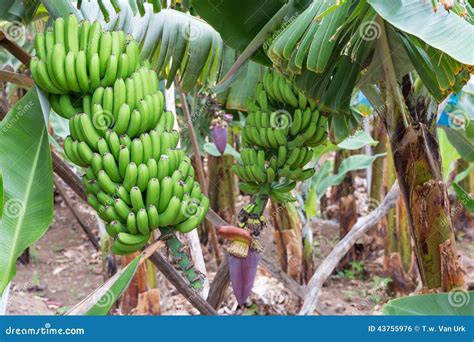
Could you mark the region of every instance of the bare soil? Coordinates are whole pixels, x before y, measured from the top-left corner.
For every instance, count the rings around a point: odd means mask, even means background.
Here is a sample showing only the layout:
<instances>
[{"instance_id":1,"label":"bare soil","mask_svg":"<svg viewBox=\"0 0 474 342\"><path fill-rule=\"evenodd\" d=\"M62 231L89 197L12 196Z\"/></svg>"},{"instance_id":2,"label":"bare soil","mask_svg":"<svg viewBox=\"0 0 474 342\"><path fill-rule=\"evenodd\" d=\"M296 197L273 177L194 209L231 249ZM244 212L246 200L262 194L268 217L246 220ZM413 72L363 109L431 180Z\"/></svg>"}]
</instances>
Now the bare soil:
<instances>
[{"instance_id":1,"label":"bare soil","mask_svg":"<svg viewBox=\"0 0 474 342\"><path fill-rule=\"evenodd\" d=\"M7 311L8 315L28 315L63 314L105 281L101 253L96 251L61 198L57 197L56 209L54 221L47 233L30 249L30 263L26 265L18 263L17 274L12 283ZM389 279L383 272L383 252L380 248L370 252L365 260L351 269L334 273L323 287L318 309L318 314L343 315L367 315L380 314L381 308L391 298L385 285ZM260 268L247 310L237 312L237 304L229 287L223 304L219 310L221 314L270 315L292 315L297 313L301 302L293 295L277 280ZM160 299L161 313L165 315L194 315L198 313L166 280L162 275L157 274L157 283L160 290ZM337 242L338 233L331 225L314 227L316 246L316 267ZM470 228L467 232L459 234L459 247L467 272L469 284L474 283L474 234ZM95 221L90 210L70 193L85 220L95 226ZM211 282L217 269L212 256L204 247L204 254ZM265 233L268 240L272 233L268 228ZM273 248L271 239L267 248ZM115 310L113 314L120 314L120 310Z\"/></svg>"}]
</instances>

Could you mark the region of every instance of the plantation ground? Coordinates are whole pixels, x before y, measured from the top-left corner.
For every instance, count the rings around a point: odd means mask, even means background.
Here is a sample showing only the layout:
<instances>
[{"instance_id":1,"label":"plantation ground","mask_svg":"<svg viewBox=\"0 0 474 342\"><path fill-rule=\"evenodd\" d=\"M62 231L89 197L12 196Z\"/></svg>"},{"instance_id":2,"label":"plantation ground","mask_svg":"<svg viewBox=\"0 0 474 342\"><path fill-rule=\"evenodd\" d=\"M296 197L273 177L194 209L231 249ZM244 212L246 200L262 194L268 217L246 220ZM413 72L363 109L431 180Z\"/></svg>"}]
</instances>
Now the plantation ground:
<instances>
[{"instance_id":1,"label":"plantation ground","mask_svg":"<svg viewBox=\"0 0 474 342\"><path fill-rule=\"evenodd\" d=\"M104 282L101 256L93 247L60 196L56 196L55 217L53 224L45 235L30 251L31 260L28 265L18 264L17 275L14 279L7 311L8 315L29 315L62 314L81 300ZM341 315L374 314L379 313L384 303L390 298L384 285L387 279L383 272L383 249L371 251L364 263L362 273L356 270L333 275L325 284L320 301L319 314ZM281 315L298 313L298 299L267 273L260 268L250 300L254 303L244 314L266 314ZM161 294L161 314L182 315L199 313L158 273L158 282ZM332 225L312 227L315 235L314 241L318 241L316 265L326 256L337 241L337 232ZM468 274L467 280L470 284L474 284L474 234L471 228L467 234L459 234L460 241L459 246ZM235 314L236 303L229 287L224 303L218 313L225 314ZM69 194L85 218L91 215L91 210L81 203L71 191ZM212 281L215 269L211 254L205 250L206 265L210 265L209 273ZM271 242L271 230L266 228L264 240L270 242L269 248L274 248Z\"/></svg>"}]
</instances>

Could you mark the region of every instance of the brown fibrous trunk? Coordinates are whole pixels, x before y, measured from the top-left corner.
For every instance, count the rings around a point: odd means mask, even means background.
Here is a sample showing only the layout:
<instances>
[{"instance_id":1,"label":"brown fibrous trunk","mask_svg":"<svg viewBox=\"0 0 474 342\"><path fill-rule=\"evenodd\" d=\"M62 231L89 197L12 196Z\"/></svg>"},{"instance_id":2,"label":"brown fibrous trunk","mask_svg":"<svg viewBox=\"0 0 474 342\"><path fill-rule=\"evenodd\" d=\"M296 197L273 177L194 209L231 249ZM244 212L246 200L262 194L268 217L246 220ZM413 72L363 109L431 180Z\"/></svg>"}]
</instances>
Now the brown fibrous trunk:
<instances>
[{"instance_id":1,"label":"brown fibrous trunk","mask_svg":"<svg viewBox=\"0 0 474 342\"><path fill-rule=\"evenodd\" d=\"M422 122L414 126L409 126L400 134L393 136L392 145L395 166L401 191L406 205L408 219L414 241L418 265L423 284L429 290L435 290L448 291L454 288L464 288L464 270L459 259L454 240L454 235L450 212L450 206L446 186L441 177L441 162L438 143L434 131L430 131Z\"/></svg>"}]
</instances>

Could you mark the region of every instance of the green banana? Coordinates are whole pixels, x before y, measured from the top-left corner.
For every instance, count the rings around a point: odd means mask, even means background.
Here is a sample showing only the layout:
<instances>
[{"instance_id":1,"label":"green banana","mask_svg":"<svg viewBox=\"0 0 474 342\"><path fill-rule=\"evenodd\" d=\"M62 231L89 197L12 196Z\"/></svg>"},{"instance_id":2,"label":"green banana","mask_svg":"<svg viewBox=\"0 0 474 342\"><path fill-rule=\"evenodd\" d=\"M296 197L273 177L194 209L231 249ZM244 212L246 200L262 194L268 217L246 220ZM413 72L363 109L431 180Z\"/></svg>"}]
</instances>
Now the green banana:
<instances>
[{"instance_id":1,"label":"green banana","mask_svg":"<svg viewBox=\"0 0 474 342\"><path fill-rule=\"evenodd\" d=\"M52 70L53 74L52 75L56 81L57 81L61 88L68 90L71 90L68 84L66 77L65 67L66 51L63 44L55 44L52 52L50 56L52 65ZM52 60L54 57L54 61Z\"/></svg>"},{"instance_id":2,"label":"green banana","mask_svg":"<svg viewBox=\"0 0 474 342\"><path fill-rule=\"evenodd\" d=\"M130 162L126 168L125 174L124 176L123 185L126 190L129 191L136 185L138 173L138 169L137 165L133 162Z\"/></svg>"},{"instance_id":3,"label":"green banana","mask_svg":"<svg viewBox=\"0 0 474 342\"><path fill-rule=\"evenodd\" d=\"M181 208L181 200L176 196L172 196L174 197L171 197L167 206L159 215L160 219L160 226L165 227L169 226L174 224L177 217Z\"/></svg>"},{"instance_id":4,"label":"green banana","mask_svg":"<svg viewBox=\"0 0 474 342\"><path fill-rule=\"evenodd\" d=\"M109 235L113 237L117 236L118 234L122 234L126 232L127 232L127 230L125 226L120 222L117 220L112 221L106 225L106 230Z\"/></svg>"},{"instance_id":5,"label":"green banana","mask_svg":"<svg viewBox=\"0 0 474 342\"><path fill-rule=\"evenodd\" d=\"M144 204L141 190L136 186L135 186L131 188L130 193L130 197L132 204L132 206L136 213L138 210L145 208L145 204Z\"/></svg>"},{"instance_id":6,"label":"green banana","mask_svg":"<svg viewBox=\"0 0 474 342\"><path fill-rule=\"evenodd\" d=\"M131 210L127 203L120 198L115 198L114 201L113 205L116 212L120 217L123 221L127 220L128 215L131 213Z\"/></svg>"},{"instance_id":7,"label":"green banana","mask_svg":"<svg viewBox=\"0 0 474 342\"><path fill-rule=\"evenodd\" d=\"M127 218L127 219L126 223L128 231L132 234L138 234L138 229L136 220L136 216L134 212L130 212Z\"/></svg>"},{"instance_id":8,"label":"green banana","mask_svg":"<svg viewBox=\"0 0 474 342\"><path fill-rule=\"evenodd\" d=\"M71 15L68 15L65 21L65 41L66 49L69 51L73 52L75 55L79 50L79 26L77 18L74 14L69 14Z\"/></svg>"},{"instance_id":9,"label":"green banana","mask_svg":"<svg viewBox=\"0 0 474 342\"><path fill-rule=\"evenodd\" d=\"M117 56L113 55L109 55L107 63L105 69L105 73L101 81L101 85L105 87L112 85L117 77L118 65L118 61Z\"/></svg>"},{"instance_id":10,"label":"green banana","mask_svg":"<svg viewBox=\"0 0 474 342\"><path fill-rule=\"evenodd\" d=\"M147 212L145 208L140 208L142 209L139 209L136 215L138 231L143 235L149 234L150 230L149 228L149 224Z\"/></svg>"},{"instance_id":11,"label":"green banana","mask_svg":"<svg viewBox=\"0 0 474 342\"><path fill-rule=\"evenodd\" d=\"M155 205L150 205L149 207L148 205L147 211L149 227L152 230L159 228L160 224L160 217L156 208Z\"/></svg>"},{"instance_id":12,"label":"green banana","mask_svg":"<svg viewBox=\"0 0 474 342\"><path fill-rule=\"evenodd\" d=\"M66 80L69 87L73 92L80 93L81 89L78 82L75 65L76 65L76 61L75 52L71 51L67 53L65 60L65 70L67 70L66 75Z\"/></svg>"},{"instance_id":13,"label":"green banana","mask_svg":"<svg viewBox=\"0 0 474 342\"><path fill-rule=\"evenodd\" d=\"M131 149L130 147L131 155L131 159L134 163L138 165L142 163L143 161L143 145L140 139L136 138L132 140Z\"/></svg>"},{"instance_id":14,"label":"green banana","mask_svg":"<svg viewBox=\"0 0 474 342\"><path fill-rule=\"evenodd\" d=\"M160 198L159 196L160 194L160 183L158 179L156 178L151 178L148 183L147 187L146 198L146 206L154 205L156 207L158 206Z\"/></svg>"},{"instance_id":15,"label":"green banana","mask_svg":"<svg viewBox=\"0 0 474 342\"><path fill-rule=\"evenodd\" d=\"M89 91L90 87L89 78L87 67L87 61L85 52L82 50L77 53L77 55L75 59L75 68L74 68L80 90L80 91L84 93Z\"/></svg>"},{"instance_id":16,"label":"green banana","mask_svg":"<svg viewBox=\"0 0 474 342\"><path fill-rule=\"evenodd\" d=\"M137 185L141 192L144 192L147 188L148 182L150 178L150 177L147 165L142 163L138 166Z\"/></svg>"},{"instance_id":17,"label":"green banana","mask_svg":"<svg viewBox=\"0 0 474 342\"><path fill-rule=\"evenodd\" d=\"M160 180L160 188L159 203L157 207L158 211L160 214L164 212L168 205L171 198L173 194L173 181L171 177L167 176Z\"/></svg>"},{"instance_id":18,"label":"green banana","mask_svg":"<svg viewBox=\"0 0 474 342\"><path fill-rule=\"evenodd\" d=\"M104 170L100 170L97 175L97 179L100 186L104 191L111 195L114 195L117 187L117 184L113 182L106 172Z\"/></svg>"},{"instance_id":19,"label":"green banana","mask_svg":"<svg viewBox=\"0 0 474 342\"><path fill-rule=\"evenodd\" d=\"M130 138L132 138L138 135L140 130L141 121L142 119L140 111L136 109L132 111L128 127L126 133Z\"/></svg>"},{"instance_id":20,"label":"green banana","mask_svg":"<svg viewBox=\"0 0 474 342\"><path fill-rule=\"evenodd\" d=\"M146 243L149 239L150 237L150 233L143 235L132 235L134 234L120 232L117 236L118 241L126 245L133 245Z\"/></svg>"},{"instance_id":21,"label":"green banana","mask_svg":"<svg viewBox=\"0 0 474 342\"><path fill-rule=\"evenodd\" d=\"M110 178L113 182L121 182L122 178L120 174L119 169L115 160L114 156L110 153L105 153L103 157L103 166L105 171Z\"/></svg>"}]
</instances>

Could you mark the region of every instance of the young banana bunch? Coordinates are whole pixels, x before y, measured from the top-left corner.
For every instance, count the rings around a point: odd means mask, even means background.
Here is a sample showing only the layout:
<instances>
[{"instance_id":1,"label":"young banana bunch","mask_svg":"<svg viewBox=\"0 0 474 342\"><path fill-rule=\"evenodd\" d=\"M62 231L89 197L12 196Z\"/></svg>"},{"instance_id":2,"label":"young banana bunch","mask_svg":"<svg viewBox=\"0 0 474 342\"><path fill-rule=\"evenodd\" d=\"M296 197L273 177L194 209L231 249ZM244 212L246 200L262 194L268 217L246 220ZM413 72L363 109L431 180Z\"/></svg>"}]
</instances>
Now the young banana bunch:
<instances>
[{"instance_id":1,"label":"young banana bunch","mask_svg":"<svg viewBox=\"0 0 474 342\"><path fill-rule=\"evenodd\" d=\"M241 163L233 166L234 171L242 181L239 185L240 189L249 194L266 194L279 203L286 203L294 200L290 193L295 186L297 181L303 181L313 176L315 171L313 168L304 168L313 157L313 148L326 141L327 137L327 118L318 111L313 103L305 98L302 94L292 87L291 83L275 72L267 71L262 82L257 87L257 98L249 103L250 108L242 134L244 148L241 151Z\"/></svg>"},{"instance_id":2,"label":"young banana bunch","mask_svg":"<svg viewBox=\"0 0 474 342\"><path fill-rule=\"evenodd\" d=\"M58 18L54 23L54 28L38 34L35 40L36 54L31 63L31 71L36 84L49 94L51 106L59 114L69 120L70 135L64 140L64 152L69 161L86 169L83 180L89 203L107 224L107 233L115 238L111 250L117 254L128 254L141 249L148 241L154 228L166 231L170 228L186 233L197 227L204 219L209 207L209 199L202 194L199 184L194 180L194 171L190 160L178 146L180 136L174 128L174 114L164 111L164 98L158 87L158 75L145 64L140 65L138 44L121 31L103 32L99 23L83 21L79 24L75 16L71 15L65 20Z\"/></svg>"}]
</instances>

